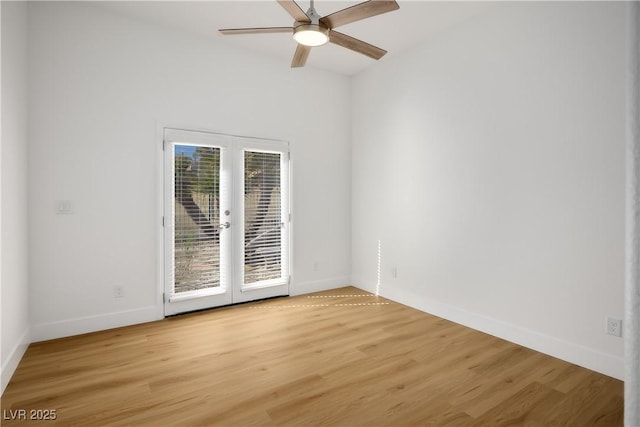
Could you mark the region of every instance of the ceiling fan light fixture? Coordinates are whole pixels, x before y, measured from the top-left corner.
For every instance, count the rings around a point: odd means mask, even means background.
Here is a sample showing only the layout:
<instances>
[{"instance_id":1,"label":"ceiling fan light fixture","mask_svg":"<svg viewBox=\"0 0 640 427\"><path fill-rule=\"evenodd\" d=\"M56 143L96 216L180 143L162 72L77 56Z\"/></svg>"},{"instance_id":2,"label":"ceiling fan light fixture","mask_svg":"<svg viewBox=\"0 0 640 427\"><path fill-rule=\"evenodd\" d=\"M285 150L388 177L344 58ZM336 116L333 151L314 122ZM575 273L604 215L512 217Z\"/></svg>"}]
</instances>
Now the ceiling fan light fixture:
<instances>
[{"instance_id":1,"label":"ceiling fan light fixture","mask_svg":"<svg viewBox=\"0 0 640 427\"><path fill-rule=\"evenodd\" d=\"M303 45L312 47L324 45L329 41L329 29L316 24L302 24L295 27L293 37L296 42Z\"/></svg>"}]
</instances>

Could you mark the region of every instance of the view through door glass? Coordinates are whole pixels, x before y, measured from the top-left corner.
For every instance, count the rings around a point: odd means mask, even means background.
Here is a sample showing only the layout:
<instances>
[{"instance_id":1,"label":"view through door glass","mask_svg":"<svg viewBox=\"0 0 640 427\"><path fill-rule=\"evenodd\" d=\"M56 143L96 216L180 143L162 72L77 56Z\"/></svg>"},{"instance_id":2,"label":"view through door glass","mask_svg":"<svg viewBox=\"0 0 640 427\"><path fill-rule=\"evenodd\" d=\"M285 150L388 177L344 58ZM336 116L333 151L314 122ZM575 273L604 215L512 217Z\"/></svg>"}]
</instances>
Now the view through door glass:
<instances>
[{"instance_id":1,"label":"view through door glass","mask_svg":"<svg viewBox=\"0 0 640 427\"><path fill-rule=\"evenodd\" d=\"M281 154L250 151L244 151L244 225L245 229L244 238L244 284L249 285L283 278L282 231L284 224L282 216L281 161Z\"/></svg>"},{"instance_id":2,"label":"view through door glass","mask_svg":"<svg viewBox=\"0 0 640 427\"><path fill-rule=\"evenodd\" d=\"M210 288L220 287L220 207L220 148L214 147L183 145L174 145L174 154L175 181L174 240L174 293L178 294Z\"/></svg>"}]
</instances>

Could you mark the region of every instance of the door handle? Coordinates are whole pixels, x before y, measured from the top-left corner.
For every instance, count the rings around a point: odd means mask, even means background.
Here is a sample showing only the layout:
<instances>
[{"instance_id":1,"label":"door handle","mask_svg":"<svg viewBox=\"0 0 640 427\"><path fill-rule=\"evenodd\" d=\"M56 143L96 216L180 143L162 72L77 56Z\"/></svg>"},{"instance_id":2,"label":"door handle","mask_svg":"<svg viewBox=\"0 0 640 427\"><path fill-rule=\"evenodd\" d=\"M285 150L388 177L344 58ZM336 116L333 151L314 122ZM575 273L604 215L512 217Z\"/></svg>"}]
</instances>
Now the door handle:
<instances>
[{"instance_id":1,"label":"door handle","mask_svg":"<svg viewBox=\"0 0 640 427\"><path fill-rule=\"evenodd\" d=\"M228 222L226 222L222 224L220 224L218 228L221 230L223 229L227 229L230 228L230 222L226 221Z\"/></svg>"}]
</instances>

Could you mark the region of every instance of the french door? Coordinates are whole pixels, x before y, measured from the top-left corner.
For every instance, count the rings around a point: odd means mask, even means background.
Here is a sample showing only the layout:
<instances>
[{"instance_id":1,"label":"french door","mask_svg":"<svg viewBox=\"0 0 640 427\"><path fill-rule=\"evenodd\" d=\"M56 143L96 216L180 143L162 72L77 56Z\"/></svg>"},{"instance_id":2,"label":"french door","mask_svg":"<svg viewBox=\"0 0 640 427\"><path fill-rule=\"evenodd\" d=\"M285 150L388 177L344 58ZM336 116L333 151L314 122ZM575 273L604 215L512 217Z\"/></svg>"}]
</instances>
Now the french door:
<instances>
[{"instance_id":1,"label":"french door","mask_svg":"<svg viewBox=\"0 0 640 427\"><path fill-rule=\"evenodd\" d=\"M289 159L287 143L203 132L164 129L164 158L165 180L164 189L165 315L168 315L276 296L289 295Z\"/></svg>"}]
</instances>

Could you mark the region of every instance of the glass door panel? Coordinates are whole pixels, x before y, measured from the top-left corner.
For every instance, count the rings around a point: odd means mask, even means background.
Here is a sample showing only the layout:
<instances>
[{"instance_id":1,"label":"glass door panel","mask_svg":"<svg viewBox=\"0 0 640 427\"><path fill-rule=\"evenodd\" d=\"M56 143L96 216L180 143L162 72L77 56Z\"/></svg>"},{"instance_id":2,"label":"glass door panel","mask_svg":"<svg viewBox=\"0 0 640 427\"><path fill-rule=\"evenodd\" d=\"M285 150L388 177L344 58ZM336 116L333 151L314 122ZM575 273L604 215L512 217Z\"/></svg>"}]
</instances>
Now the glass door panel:
<instances>
[{"instance_id":1,"label":"glass door panel","mask_svg":"<svg viewBox=\"0 0 640 427\"><path fill-rule=\"evenodd\" d=\"M228 175L228 141L218 135L172 130L165 130L165 166L168 170L165 185L165 242L166 256L165 315L205 308L212 306L230 304L232 295L229 282L231 237L225 225L226 218L223 212L229 209L229 189L231 182Z\"/></svg>"},{"instance_id":2,"label":"glass door panel","mask_svg":"<svg viewBox=\"0 0 640 427\"><path fill-rule=\"evenodd\" d=\"M281 235L282 224L281 211L280 162L280 153L264 153L244 151L244 281L243 286L249 286L273 279L282 278Z\"/></svg>"},{"instance_id":3,"label":"glass door panel","mask_svg":"<svg viewBox=\"0 0 640 427\"><path fill-rule=\"evenodd\" d=\"M220 185L220 148L177 144L174 147L175 182L174 191L174 294L181 294L204 289L220 287L220 232L219 227Z\"/></svg>"},{"instance_id":4,"label":"glass door panel","mask_svg":"<svg viewBox=\"0 0 640 427\"><path fill-rule=\"evenodd\" d=\"M288 204L288 152L285 147L272 143L270 147L261 146L260 148L246 147L242 150L241 167L241 192L243 196L237 208L242 217L239 241L242 250L238 252L241 263L239 274L241 279L240 292L234 292L234 300L243 301L287 294L289 281L288 260L289 209Z\"/></svg>"}]
</instances>

